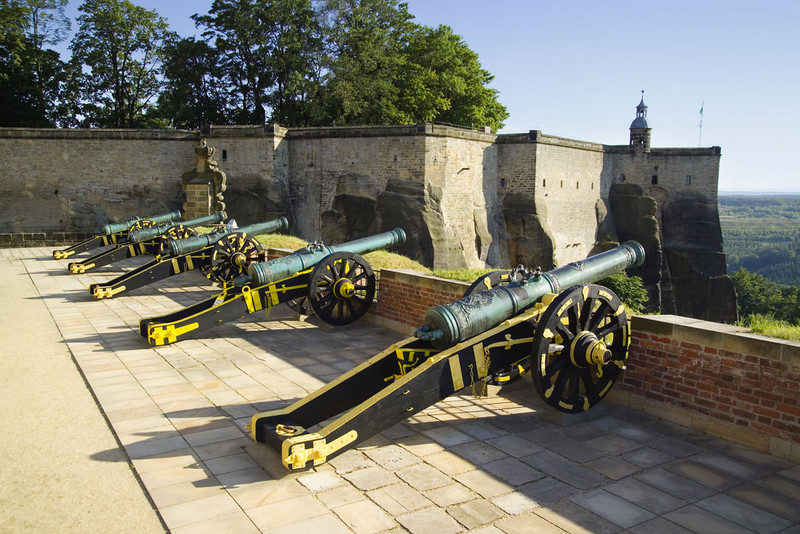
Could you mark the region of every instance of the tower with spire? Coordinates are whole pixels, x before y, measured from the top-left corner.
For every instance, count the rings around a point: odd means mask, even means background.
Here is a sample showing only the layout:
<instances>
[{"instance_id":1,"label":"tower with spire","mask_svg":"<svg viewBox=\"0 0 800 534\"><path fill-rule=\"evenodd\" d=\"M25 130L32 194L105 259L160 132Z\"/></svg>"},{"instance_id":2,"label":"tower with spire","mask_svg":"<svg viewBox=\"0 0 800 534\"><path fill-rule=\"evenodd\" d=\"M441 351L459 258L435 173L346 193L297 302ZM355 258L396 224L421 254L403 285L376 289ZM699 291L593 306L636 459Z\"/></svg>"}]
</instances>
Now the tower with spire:
<instances>
[{"instance_id":1,"label":"tower with spire","mask_svg":"<svg viewBox=\"0 0 800 534\"><path fill-rule=\"evenodd\" d=\"M647 108L643 100L644 90L642 90L642 95L640 103L636 106L636 117L630 126L630 145L636 151L650 152L651 127L647 117Z\"/></svg>"}]
</instances>

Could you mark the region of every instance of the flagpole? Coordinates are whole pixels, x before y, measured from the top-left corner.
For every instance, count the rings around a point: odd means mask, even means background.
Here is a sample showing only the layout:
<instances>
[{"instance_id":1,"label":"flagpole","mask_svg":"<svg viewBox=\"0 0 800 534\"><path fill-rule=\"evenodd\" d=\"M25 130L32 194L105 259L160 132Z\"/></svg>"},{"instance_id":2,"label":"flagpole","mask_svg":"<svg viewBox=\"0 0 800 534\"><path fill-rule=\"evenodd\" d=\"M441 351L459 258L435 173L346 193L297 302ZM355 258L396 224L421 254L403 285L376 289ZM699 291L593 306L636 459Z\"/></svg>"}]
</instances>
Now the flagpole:
<instances>
[{"instance_id":1,"label":"flagpole","mask_svg":"<svg viewBox=\"0 0 800 534\"><path fill-rule=\"evenodd\" d=\"M699 132L699 136L698 147L702 146L702 133L704 102L704 100L701 104L700 115Z\"/></svg>"}]
</instances>

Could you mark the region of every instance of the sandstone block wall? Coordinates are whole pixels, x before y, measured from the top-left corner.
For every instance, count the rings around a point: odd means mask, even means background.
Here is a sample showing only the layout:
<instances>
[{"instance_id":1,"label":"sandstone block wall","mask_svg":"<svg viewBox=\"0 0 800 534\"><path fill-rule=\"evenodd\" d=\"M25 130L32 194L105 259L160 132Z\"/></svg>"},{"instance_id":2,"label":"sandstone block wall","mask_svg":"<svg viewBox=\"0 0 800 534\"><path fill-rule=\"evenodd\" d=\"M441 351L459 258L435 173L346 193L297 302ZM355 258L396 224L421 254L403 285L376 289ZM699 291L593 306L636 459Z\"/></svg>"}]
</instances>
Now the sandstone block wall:
<instances>
[{"instance_id":1,"label":"sandstone block wall","mask_svg":"<svg viewBox=\"0 0 800 534\"><path fill-rule=\"evenodd\" d=\"M141 130L56 130L0 129L0 150L6 163L0 172L0 232L96 231L107 221L174 210L183 203L179 177L195 165L194 149L202 136L216 149L214 158L227 176L226 211L242 225L287 216L292 224L290 231L306 239L336 243L400 226L410 228L411 243L402 251L434 268L510 267L519 264L547 269L589 256L600 242L614 241L613 232L599 236L610 184L623 178L657 200L660 229L671 224L663 239L672 249L674 265L696 265L692 250L701 249L704 264L720 265L721 240L715 201L720 149L652 149L649 153L550 136L534 130L527 134L499 135L428 123L396 126L285 129L277 126L212 126L208 132ZM685 224L683 212L665 209L671 203L683 205L688 197L697 219ZM658 184L648 182L657 172ZM674 215L665 225L664 213ZM715 243L707 252L709 238Z\"/></svg>"},{"instance_id":2,"label":"sandstone block wall","mask_svg":"<svg viewBox=\"0 0 800 534\"><path fill-rule=\"evenodd\" d=\"M536 141L536 202L547 206L545 223L554 239L554 267L586 258L594 250L597 239L598 223L595 206L604 194L607 199L607 173L604 168L604 151L602 145L574 141L539 134Z\"/></svg>"},{"instance_id":3,"label":"sandstone block wall","mask_svg":"<svg viewBox=\"0 0 800 534\"><path fill-rule=\"evenodd\" d=\"M181 203L180 172L193 167L195 159L192 147L197 144L197 132L150 130L74 130L2 128L0 132L0 150L3 162L0 178L0 232L40 232L95 231L110 220L123 220L135 214L143 215L164 213L179 208Z\"/></svg>"},{"instance_id":4,"label":"sandstone block wall","mask_svg":"<svg viewBox=\"0 0 800 534\"><path fill-rule=\"evenodd\" d=\"M423 182L425 170L425 146L424 137L417 136L416 126L403 127L359 127L335 129L313 128L292 129L288 134L286 155L288 198L295 216L295 223L299 236L309 240L320 240L321 236L323 214L333 208L334 200L337 195L344 194L374 198L384 189L390 177Z\"/></svg>"}]
</instances>

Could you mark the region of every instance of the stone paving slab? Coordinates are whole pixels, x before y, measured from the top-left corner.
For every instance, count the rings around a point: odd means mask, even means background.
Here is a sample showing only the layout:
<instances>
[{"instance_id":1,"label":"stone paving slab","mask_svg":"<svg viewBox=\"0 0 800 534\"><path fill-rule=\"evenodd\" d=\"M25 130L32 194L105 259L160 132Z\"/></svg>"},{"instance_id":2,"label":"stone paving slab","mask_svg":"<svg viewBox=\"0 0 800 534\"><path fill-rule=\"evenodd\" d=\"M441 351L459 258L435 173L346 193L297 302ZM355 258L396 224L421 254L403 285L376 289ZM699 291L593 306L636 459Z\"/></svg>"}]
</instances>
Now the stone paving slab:
<instances>
[{"instance_id":1,"label":"stone paving slab","mask_svg":"<svg viewBox=\"0 0 800 534\"><path fill-rule=\"evenodd\" d=\"M796 532L800 525L800 466L611 403L561 426L536 395L528 378L477 399L466 389L315 469L297 473L284 470L275 452L251 441L244 428L253 413L289 405L405 336L365 321L343 328L328 327L314 318L300 322L285 305L224 324L167 347L151 348L138 334L138 320L171 312L209 297L215 291L198 272L186 273L108 300L96 301L87 292L90 283L105 281L145 261L137 257L81 275L67 274L66 262L52 259L50 248L1 250L0 259L21 263L57 325L64 343L92 390L163 523L173 532L292 532L316 530L364 534L396 532L428 533L607 532Z\"/></svg>"}]
</instances>

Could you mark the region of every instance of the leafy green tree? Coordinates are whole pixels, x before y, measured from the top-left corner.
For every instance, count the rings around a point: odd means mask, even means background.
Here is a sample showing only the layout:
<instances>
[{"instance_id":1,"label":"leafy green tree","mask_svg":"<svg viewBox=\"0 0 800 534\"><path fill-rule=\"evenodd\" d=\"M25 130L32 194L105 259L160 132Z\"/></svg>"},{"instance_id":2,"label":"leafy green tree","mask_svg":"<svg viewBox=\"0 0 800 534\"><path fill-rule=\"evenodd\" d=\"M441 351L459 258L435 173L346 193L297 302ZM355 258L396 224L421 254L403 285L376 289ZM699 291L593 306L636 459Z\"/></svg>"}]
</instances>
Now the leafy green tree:
<instances>
[{"instance_id":1,"label":"leafy green tree","mask_svg":"<svg viewBox=\"0 0 800 534\"><path fill-rule=\"evenodd\" d=\"M208 39L215 39L215 46L219 55L219 64L233 93L236 97L233 102L236 111L232 118L233 122L241 124L263 124L266 117L264 103L266 90L272 83L272 77L267 66L270 50L270 24L263 15L263 4L255 0L215 0L207 15L192 15L195 22L208 28L202 35Z\"/></svg>"},{"instance_id":2,"label":"leafy green tree","mask_svg":"<svg viewBox=\"0 0 800 534\"><path fill-rule=\"evenodd\" d=\"M432 28L415 24L406 4L393 0L327 0L322 9L330 61L327 65L329 73L316 106L315 120L320 124L404 124L425 121L441 121L467 127L488 125L497 131L508 116L507 110L497 100L497 91L487 87L494 77L481 67L477 54L447 26Z\"/></svg>"},{"instance_id":3,"label":"leafy green tree","mask_svg":"<svg viewBox=\"0 0 800 534\"><path fill-rule=\"evenodd\" d=\"M743 268L730 275L736 292L740 316L757 315L766 316L796 324L800 321L800 290L792 286L782 286L770 281L762 275L750 272Z\"/></svg>"},{"instance_id":4,"label":"leafy green tree","mask_svg":"<svg viewBox=\"0 0 800 534\"><path fill-rule=\"evenodd\" d=\"M477 54L468 47L461 37L453 33L451 28L443 25L435 29L425 26L418 26L410 35L409 43L405 51L408 72L400 81L402 85L401 105L416 121L440 121L466 127L489 126L495 131L502 127L504 121L508 116L507 110L497 100L497 90L489 88L488 84L493 80L493 76L481 67Z\"/></svg>"},{"instance_id":5,"label":"leafy green tree","mask_svg":"<svg viewBox=\"0 0 800 534\"><path fill-rule=\"evenodd\" d=\"M0 102L0 125L12 126L45 127L63 124L65 116L63 102L63 93L66 76L65 66L58 53L44 46L59 43L70 26L63 12L67 0L27 0L13 1L1 0L0 5Z\"/></svg>"},{"instance_id":6,"label":"leafy green tree","mask_svg":"<svg viewBox=\"0 0 800 534\"><path fill-rule=\"evenodd\" d=\"M158 75L162 60L164 42L171 35L166 20L154 11L147 10L126 0L85 0L78 10L83 13L77 17L79 28L71 44L74 61L83 66L84 71L81 82L84 88L82 112L84 116L83 126L139 128L153 125L149 116L161 86Z\"/></svg>"},{"instance_id":7,"label":"leafy green tree","mask_svg":"<svg viewBox=\"0 0 800 534\"><path fill-rule=\"evenodd\" d=\"M194 128L199 128L202 123L224 124L228 122L229 110L228 94L217 62L218 58L217 51L204 41L198 41L193 38L171 39L165 47L165 58L163 67L164 83L158 102L159 115L169 120L175 125Z\"/></svg>"},{"instance_id":8,"label":"leafy green tree","mask_svg":"<svg viewBox=\"0 0 800 534\"><path fill-rule=\"evenodd\" d=\"M408 12L406 4L393 0L327 0L321 8L329 60L326 66L329 72L315 109L315 122L320 125L399 124L414 122L414 118L399 108L400 90L397 82L404 76L406 60L402 52L412 25L411 20L413 16Z\"/></svg>"},{"instance_id":9,"label":"leafy green tree","mask_svg":"<svg viewBox=\"0 0 800 534\"><path fill-rule=\"evenodd\" d=\"M293 125L307 123L305 106L309 95L316 92L315 74L318 70L321 42L317 20L310 0L214 0L208 15L193 15L197 24L205 26L204 38L214 39L225 78L237 96L235 104L238 109L232 120L239 123L262 124L267 122L267 108L271 109L269 121Z\"/></svg>"},{"instance_id":10,"label":"leafy green tree","mask_svg":"<svg viewBox=\"0 0 800 534\"><path fill-rule=\"evenodd\" d=\"M269 2L269 12L274 22L272 51L268 63L272 71L274 84L267 96L267 102L271 109L270 121L290 126L300 126L307 125L310 119L308 102L315 97L319 90L319 74L323 43L320 24L309 0L282 0Z\"/></svg>"}]
</instances>

